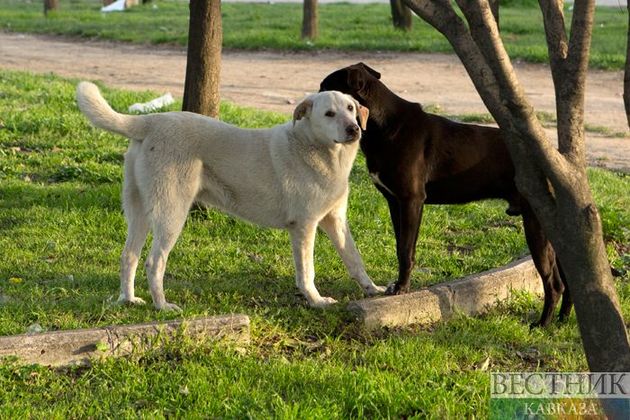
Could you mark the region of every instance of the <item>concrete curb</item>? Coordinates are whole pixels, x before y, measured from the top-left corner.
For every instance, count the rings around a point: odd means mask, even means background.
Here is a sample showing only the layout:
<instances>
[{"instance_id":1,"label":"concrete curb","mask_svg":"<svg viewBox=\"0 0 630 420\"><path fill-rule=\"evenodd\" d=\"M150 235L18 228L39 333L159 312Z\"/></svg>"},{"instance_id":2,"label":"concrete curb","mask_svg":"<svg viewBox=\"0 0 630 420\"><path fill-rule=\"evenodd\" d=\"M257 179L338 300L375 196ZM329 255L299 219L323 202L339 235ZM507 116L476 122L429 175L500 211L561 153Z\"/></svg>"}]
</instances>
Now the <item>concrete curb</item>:
<instances>
[{"instance_id":1,"label":"concrete curb","mask_svg":"<svg viewBox=\"0 0 630 420\"><path fill-rule=\"evenodd\" d=\"M543 291L541 280L530 257L516 261L506 266L466 277L458 280L439 284L404 295L381 297L350 302L347 308L366 329L404 326L414 324L429 324L452 317L456 312L468 315L476 315L484 312L501 301L508 299L513 291L520 290L542 295Z\"/></svg>"},{"instance_id":2,"label":"concrete curb","mask_svg":"<svg viewBox=\"0 0 630 420\"><path fill-rule=\"evenodd\" d=\"M222 340L241 342L250 342L250 320L246 315L232 315L208 317L189 320L178 320L130 325L110 326L101 328L51 332L0 337L0 358L8 356L17 356L20 362L56 366L79 364L87 364L90 360L110 356L118 357L130 354L134 351L147 349L163 340L173 339L182 336L199 339Z\"/></svg>"}]
</instances>

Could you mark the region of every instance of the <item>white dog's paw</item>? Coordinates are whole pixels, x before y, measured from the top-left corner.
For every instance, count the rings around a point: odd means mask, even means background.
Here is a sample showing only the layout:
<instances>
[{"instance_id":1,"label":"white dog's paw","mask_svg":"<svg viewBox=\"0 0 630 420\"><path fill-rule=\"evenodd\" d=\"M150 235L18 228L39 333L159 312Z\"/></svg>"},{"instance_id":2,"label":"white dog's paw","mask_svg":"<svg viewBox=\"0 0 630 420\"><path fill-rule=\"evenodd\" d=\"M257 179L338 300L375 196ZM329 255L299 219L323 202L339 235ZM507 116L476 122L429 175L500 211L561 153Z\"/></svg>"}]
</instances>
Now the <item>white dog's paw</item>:
<instances>
[{"instance_id":1,"label":"white dog's paw","mask_svg":"<svg viewBox=\"0 0 630 420\"><path fill-rule=\"evenodd\" d=\"M328 297L322 297L318 299L311 302L310 301L310 306L316 308L323 308L330 305L337 303L337 302L334 298Z\"/></svg>"},{"instance_id":2,"label":"white dog's paw","mask_svg":"<svg viewBox=\"0 0 630 420\"><path fill-rule=\"evenodd\" d=\"M385 293L387 287L385 286L371 285L373 286L367 287L364 289L367 296L374 296Z\"/></svg>"},{"instance_id":3,"label":"white dog's paw","mask_svg":"<svg viewBox=\"0 0 630 420\"><path fill-rule=\"evenodd\" d=\"M166 302L164 302L164 303L160 305L156 305L156 309L167 312L175 312L180 313L184 311L178 306L174 304Z\"/></svg>"},{"instance_id":4,"label":"white dog's paw","mask_svg":"<svg viewBox=\"0 0 630 420\"><path fill-rule=\"evenodd\" d=\"M122 295L118 298L117 302L120 304L139 305L145 305L146 303L142 298L136 297L128 298Z\"/></svg>"}]
</instances>

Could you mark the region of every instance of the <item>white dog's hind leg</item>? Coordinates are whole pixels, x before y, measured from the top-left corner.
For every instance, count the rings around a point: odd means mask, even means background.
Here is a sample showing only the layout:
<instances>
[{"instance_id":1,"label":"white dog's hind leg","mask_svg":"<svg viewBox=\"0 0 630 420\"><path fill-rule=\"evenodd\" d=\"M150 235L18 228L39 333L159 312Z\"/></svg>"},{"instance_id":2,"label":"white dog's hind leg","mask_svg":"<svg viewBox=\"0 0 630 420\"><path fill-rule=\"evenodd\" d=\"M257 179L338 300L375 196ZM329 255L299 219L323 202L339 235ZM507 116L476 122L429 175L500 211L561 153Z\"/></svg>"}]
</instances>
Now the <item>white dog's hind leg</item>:
<instances>
[{"instance_id":1,"label":"white dog's hind leg","mask_svg":"<svg viewBox=\"0 0 630 420\"><path fill-rule=\"evenodd\" d=\"M128 234L125 246L121 258L121 263L120 294L118 300L121 303L144 304L144 300L135 296L134 287L134 282L140 254L147 236L148 230L148 224L146 220L141 217L128 217Z\"/></svg>"},{"instance_id":2,"label":"white dog's hind leg","mask_svg":"<svg viewBox=\"0 0 630 420\"><path fill-rule=\"evenodd\" d=\"M180 202L176 203L168 203L162 202L160 205L168 208L169 212L154 211L153 232L153 241L151 250L146 262L146 269L151 293L154 305L159 310L182 311L177 305L167 302L164 295L163 282L164 275L169 254L176 242L184 225L187 215L189 207L186 203Z\"/></svg>"},{"instance_id":3,"label":"white dog's hind leg","mask_svg":"<svg viewBox=\"0 0 630 420\"><path fill-rule=\"evenodd\" d=\"M308 225L306 226L297 226L289 229L292 245L296 274L296 283L298 288L306 298L310 306L315 307L323 307L337 302L335 299L328 297L322 297L316 288L314 282L315 277L313 260L314 245L316 232L316 225Z\"/></svg>"},{"instance_id":4,"label":"white dog's hind leg","mask_svg":"<svg viewBox=\"0 0 630 420\"><path fill-rule=\"evenodd\" d=\"M125 157L125 182L123 188L123 196L124 212L127 223L128 230L125 246L121 256L120 291L118 302L121 303L144 304L144 300L135 296L134 287L136 273L140 254L146 239L149 227L145 212L138 189L135 183L134 172L134 151L130 150Z\"/></svg>"},{"instance_id":5,"label":"white dog's hind leg","mask_svg":"<svg viewBox=\"0 0 630 420\"><path fill-rule=\"evenodd\" d=\"M361 257L355 244L348 225L345 214L345 204L327 214L320 222L319 225L326 233L333 243L339 254L351 277L355 279L360 285L366 294L370 296L385 292L386 287L374 284L366 271Z\"/></svg>"}]
</instances>

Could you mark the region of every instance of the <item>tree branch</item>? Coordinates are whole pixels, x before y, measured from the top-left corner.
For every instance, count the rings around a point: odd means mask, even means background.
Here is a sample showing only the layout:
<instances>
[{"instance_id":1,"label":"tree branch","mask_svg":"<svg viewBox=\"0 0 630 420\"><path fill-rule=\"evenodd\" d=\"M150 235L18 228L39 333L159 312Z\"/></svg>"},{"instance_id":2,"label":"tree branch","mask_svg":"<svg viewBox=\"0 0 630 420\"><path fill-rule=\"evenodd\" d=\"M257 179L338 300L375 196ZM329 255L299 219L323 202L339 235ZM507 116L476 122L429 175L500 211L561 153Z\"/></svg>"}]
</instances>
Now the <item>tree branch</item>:
<instances>
[{"instance_id":1,"label":"tree branch","mask_svg":"<svg viewBox=\"0 0 630 420\"><path fill-rule=\"evenodd\" d=\"M566 162L548 140L546 134L536 116L533 108L527 100L523 89L517 79L508 55L503 45L498 29L487 0L456 0L469 24L471 35L493 73L498 83L502 102L507 108L512 116L511 123L518 122L519 126L515 127L517 132L534 134L522 137L529 141L535 153L535 158L546 175L557 188L562 185L570 184L570 172ZM532 159L526 152L527 148L512 141L512 149L515 153L515 158L521 160Z\"/></svg>"},{"instance_id":2,"label":"tree branch","mask_svg":"<svg viewBox=\"0 0 630 420\"><path fill-rule=\"evenodd\" d=\"M567 42L562 0L539 0L544 22L551 68L555 89L558 126L558 141L560 153L576 167L585 167L584 127L584 101L585 79L588 66L588 53L590 46L591 30L571 30L571 39ZM591 28L592 24L594 5L594 0L583 0L575 2L572 24L572 28Z\"/></svg>"},{"instance_id":3,"label":"tree branch","mask_svg":"<svg viewBox=\"0 0 630 420\"><path fill-rule=\"evenodd\" d=\"M486 107L490 110L497 121L502 120L505 124L509 120L507 110L502 104L499 95L499 91L497 82L492 71L485 61L479 49L472 38L465 23L454 11L448 0L403 0L412 10L439 31L448 39L470 76Z\"/></svg>"}]
</instances>

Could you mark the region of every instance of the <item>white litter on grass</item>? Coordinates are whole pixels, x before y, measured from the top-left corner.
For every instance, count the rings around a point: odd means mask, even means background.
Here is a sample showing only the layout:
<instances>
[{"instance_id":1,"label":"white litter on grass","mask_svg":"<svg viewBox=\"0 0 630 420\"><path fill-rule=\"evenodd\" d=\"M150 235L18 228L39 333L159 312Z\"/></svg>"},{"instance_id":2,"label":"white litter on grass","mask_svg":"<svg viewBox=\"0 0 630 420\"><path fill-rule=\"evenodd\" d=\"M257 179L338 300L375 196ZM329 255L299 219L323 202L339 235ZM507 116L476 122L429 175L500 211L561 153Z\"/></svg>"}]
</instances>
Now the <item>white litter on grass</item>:
<instances>
[{"instance_id":1,"label":"white litter on grass","mask_svg":"<svg viewBox=\"0 0 630 420\"><path fill-rule=\"evenodd\" d=\"M36 334L44 332L44 328L38 323L34 323L29 326L28 326L26 331L28 335L29 334Z\"/></svg>"},{"instance_id":2,"label":"white litter on grass","mask_svg":"<svg viewBox=\"0 0 630 420\"><path fill-rule=\"evenodd\" d=\"M101 12L103 12L124 11L126 7L126 0L117 0L117 1L101 8Z\"/></svg>"},{"instance_id":3,"label":"white litter on grass","mask_svg":"<svg viewBox=\"0 0 630 420\"><path fill-rule=\"evenodd\" d=\"M148 102L142 103L135 103L129 107L129 112L139 112L144 113L151 112L172 104L174 100L170 92L162 96L154 99Z\"/></svg>"}]
</instances>

